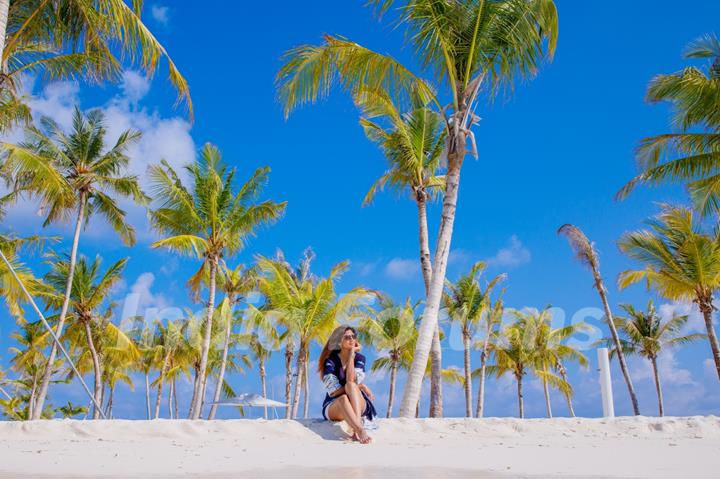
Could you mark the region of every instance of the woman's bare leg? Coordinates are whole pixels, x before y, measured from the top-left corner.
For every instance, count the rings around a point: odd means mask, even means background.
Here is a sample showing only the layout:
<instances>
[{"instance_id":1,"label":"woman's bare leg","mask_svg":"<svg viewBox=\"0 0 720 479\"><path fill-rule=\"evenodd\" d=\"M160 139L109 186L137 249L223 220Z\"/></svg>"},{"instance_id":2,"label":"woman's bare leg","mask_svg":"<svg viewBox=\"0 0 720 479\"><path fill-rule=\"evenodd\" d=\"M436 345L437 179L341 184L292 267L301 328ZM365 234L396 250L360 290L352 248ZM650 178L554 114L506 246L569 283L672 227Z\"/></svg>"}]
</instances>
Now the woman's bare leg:
<instances>
[{"instance_id":1,"label":"woman's bare leg","mask_svg":"<svg viewBox=\"0 0 720 479\"><path fill-rule=\"evenodd\" d=\"M355 436L361 443L366 444L372 440L367 434L363 426L361 421L355 411L348 396L347 395L343 395L332 403L327 410L327 417L333 421L345 421L353 429Z\"/></svg>"},{"instance_id":2,"label":"woman's bare leg","mask_svg":"<svg viewBox=\"0 0 720 479\"><path fill-rule=\"evenodd\" d=\"M358 421L362 424L362 415L365 410L366 406L366 402L361 392L357 383L352 382L348 382L345 386L346 393L349 398L353 408L358 417Z\"/></svg>"}]
</instances>

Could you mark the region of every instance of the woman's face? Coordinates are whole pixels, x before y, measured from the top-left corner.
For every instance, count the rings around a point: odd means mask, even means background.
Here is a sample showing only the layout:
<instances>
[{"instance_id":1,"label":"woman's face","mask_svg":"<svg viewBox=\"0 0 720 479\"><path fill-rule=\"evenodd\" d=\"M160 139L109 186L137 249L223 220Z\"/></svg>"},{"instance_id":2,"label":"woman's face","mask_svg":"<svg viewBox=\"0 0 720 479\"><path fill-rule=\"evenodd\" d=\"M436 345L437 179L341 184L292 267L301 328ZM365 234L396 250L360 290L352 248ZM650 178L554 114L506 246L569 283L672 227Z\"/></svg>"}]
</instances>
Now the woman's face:
<instances>
[{"instance_id":1,"label":"woman's face","mask_svg":"<svg viewBox=\"0 0 720 479\"><path fill-rule=\"evenodd\" d=\"M341 350L351 350L359 346L357 339L356 333L351 329L347 329L344 333L341 343Z\"/></svg>"}]
</instances>

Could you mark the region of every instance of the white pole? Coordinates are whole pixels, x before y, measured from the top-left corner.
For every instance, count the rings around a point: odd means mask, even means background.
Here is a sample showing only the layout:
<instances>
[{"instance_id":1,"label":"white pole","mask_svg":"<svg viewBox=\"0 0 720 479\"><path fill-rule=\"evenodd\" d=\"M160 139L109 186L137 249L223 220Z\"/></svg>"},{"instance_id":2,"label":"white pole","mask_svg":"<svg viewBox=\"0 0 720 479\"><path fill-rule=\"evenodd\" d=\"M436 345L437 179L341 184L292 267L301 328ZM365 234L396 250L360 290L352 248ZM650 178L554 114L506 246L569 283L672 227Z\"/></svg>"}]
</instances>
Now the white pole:
<instances>
[{"instance_id":1,"label":"white pole","mask_svg":"<svg viewBox=\"0 0 720 479\"><path fill-rule=\"evenodd\" d=\"M605 417L615 417L614 408L612 386L610 368L610 364L608 350L607 348L600 348L597 350L598 362L599 382L601 387L603 415Z\"/></svg>"},{"instance_id":2,"label":"white pole","mask_svg":"<svg viewBox=\"0 0 720 479\"><path fill-rule=\"evenodd\" d=\"M43 325L48 331L62 353L65 357L82 386L94 404L98 409L103 419L108 419L103 411L101 406L92 393L74 364L69 354L64 347L55 332L49 324L23 283L18 276L14 268L0 249L0 257L19 285L33 308L40 318ZM46 367L50 368L52 365L48 364Z\"/></svg>"}]
</instances>

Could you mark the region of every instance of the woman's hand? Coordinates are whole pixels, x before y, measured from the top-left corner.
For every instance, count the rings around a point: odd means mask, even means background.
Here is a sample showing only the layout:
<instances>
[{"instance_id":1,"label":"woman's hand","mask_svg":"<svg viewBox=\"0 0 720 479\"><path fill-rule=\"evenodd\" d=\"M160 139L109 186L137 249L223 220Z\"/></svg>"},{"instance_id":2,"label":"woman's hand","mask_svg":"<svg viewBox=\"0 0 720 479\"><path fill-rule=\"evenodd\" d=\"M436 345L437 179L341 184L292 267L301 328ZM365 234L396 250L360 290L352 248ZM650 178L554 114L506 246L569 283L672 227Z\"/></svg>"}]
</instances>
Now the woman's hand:
<instances>
[{"instance_id":1,"label":"woman's hand","mask_svg":"<svg viewBox=\"0 0 720 479\"><path fill-rule=\"evenodd\" d=\"M356 354L356 353L360 352L361 348L361 347L358 341L355 341L355 345L353 347L352 352Z\"/></svg>"},{"instance_id":2,"label":"woman's hand","mask_svg":"<svg viewBox=\"0 0 720 479\"><path fill-rule=\"evenodd\" d=\"M364 384L361 384L357 387L362 391L368 396L371 401L374 401L375 399L374 395L371 390L368 386Z\"/></svg>"}]
</instances>

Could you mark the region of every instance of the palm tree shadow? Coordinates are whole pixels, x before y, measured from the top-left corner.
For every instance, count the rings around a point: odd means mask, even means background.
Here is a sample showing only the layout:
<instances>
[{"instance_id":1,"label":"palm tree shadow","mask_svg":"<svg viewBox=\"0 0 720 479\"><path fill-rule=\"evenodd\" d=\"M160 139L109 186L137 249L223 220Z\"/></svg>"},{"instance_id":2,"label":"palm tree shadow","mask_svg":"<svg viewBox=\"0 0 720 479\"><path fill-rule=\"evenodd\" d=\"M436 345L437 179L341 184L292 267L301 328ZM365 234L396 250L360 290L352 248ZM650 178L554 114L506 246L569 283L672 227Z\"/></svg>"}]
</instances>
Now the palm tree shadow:
<instances>
[{"instance_id":1,"label":"palm tree shadow","mask_svg":"<svg viewBox=\"0 0 720 479\"><path fill-rule=\"evenodd\" d=\"M344 430L340 422L333 422L322 419L305 419L297 421L322 439L332 441L347 441L350 439L350 435Z\"/></svg>"}]
</instances>

